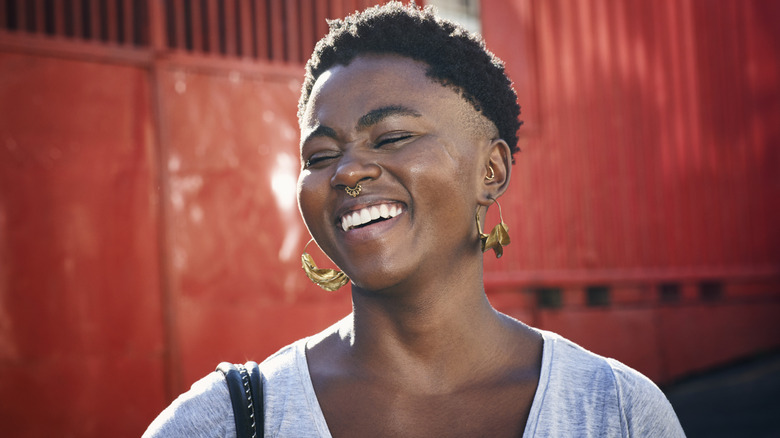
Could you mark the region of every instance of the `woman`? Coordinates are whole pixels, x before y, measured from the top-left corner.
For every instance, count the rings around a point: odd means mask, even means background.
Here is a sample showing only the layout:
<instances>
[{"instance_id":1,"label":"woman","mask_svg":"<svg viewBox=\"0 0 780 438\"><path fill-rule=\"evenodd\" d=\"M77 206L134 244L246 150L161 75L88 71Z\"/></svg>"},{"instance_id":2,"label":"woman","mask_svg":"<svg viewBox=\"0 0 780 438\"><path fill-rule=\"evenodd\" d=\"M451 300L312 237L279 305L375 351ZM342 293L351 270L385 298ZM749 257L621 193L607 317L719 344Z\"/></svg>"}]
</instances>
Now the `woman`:
<instances>
[{"instance_id":1,"label":"woman","mask_svg":"<svg viewBox=\"0 0 780 438\"><path fill-rule=\"evenodd\" d=\"M451 436L683 436L682 430L668 401L652 382L619 362L597 356L552 333L536 330L491 308L484 291L482 253L491 246L499 256L507 239L500 226L487 243L481 228L487 209L507 190L517 141L519 106L501 63L474 37L453 24L436 19L431 11L394 4L365 11L332 24L330 32L317 46L309 62L299 107L302 167L298 187L299 209L315 242L351 280L353 313L323 332L286 347L260 364L264 379L265 435L282 437ZM150 427L146 436L235 436L232 409L223 375L213 372L176 400ZM338 286L340 276L328 280L316 271L311 277L330 289Z\"/></svg>"}]
</instances>

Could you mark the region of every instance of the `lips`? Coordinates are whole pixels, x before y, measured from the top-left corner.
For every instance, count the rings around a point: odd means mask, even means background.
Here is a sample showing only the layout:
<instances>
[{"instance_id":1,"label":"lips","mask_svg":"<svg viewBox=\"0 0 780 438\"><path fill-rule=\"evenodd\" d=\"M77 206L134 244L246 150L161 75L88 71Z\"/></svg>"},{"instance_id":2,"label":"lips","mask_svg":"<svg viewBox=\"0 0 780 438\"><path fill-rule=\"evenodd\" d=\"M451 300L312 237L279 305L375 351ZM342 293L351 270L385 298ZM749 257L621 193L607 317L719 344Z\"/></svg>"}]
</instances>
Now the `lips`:
<instances>
[{"instance_id":1,"label":"lips","mask_svg":"<svg viewBox=\"0 0 780 438\"><path fill-rule=\"evenodd\" d=\"M351 229L360 227L373 222L394 218L403 212L403 206L398 203L394 203L386 202L366 207L348 212L340 218L341 227L345 232Z\"/></svg>"}]
</instances>

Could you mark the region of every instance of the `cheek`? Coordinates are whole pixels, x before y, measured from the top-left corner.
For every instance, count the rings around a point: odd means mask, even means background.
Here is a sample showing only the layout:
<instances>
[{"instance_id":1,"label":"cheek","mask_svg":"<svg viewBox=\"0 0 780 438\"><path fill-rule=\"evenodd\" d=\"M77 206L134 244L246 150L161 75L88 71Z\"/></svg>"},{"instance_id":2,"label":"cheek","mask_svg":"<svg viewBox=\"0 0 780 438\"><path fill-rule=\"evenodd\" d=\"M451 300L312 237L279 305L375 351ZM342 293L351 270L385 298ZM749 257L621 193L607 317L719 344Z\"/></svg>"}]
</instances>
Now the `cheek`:
<instances>
[{"instance_id":1,"label":"cheek","mask_svg":"<svg viewBox=\"0 0 780 438\"><path fill-rule=\"evenodd\" d=\"M441 201L447 203L455 196L460 199L473 193L473 176L472 154L464 154L453 145L437 141L433 141L399 157L400 164L405 168L404 172L407 177L409 186L416 194L424 196L435 202Z\"/></svg>"},{"instance_id":2,"label":"cheek","mask_svg":"<svg viewBox=\"0 0 780 438\"><path fill-rule=\"evenodd\" d=\"M409 157L406 163L415 163L407 168L406 174L408 187L415 200L415 213L423 215L425 227L433 235L445 229L450 236L461 235L471 236L474 226L473 219L476 208L476 186L474 182L475 157L451 145L445 145L434 143L414 157Z\"/></svg>"},{"instance_id":3,"label":"cheek","mask_svg":"<svg viewBox=\"0 0 780 438\"><path fill-rule=\"evenodd\" d=\"M321 181L324 179L308 171L303 171L299 177L297 187L297 198L300 213L307 227L311 230L312 226L316 226L319 218L316 213L322 213L327 189L327 181Z\"/></svg>"}]
</instances>

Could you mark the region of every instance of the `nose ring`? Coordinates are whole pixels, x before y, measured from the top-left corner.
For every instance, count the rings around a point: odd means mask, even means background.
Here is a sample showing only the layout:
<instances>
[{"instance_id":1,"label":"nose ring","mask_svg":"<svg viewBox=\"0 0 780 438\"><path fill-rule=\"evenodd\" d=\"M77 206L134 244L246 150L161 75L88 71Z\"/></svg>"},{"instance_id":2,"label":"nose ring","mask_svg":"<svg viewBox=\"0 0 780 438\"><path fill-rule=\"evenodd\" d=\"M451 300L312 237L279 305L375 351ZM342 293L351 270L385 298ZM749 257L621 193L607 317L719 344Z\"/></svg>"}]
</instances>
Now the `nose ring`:
<instances>
[{"instance_id":1,"label":"nose ring","mask_svg":"<svg viewBox=\"0 0 780 438\"><path fill-rule=\"evenodd\" d=\"M355 187L345 187L345 189L346 193L352 197L357 197L360 193L362 189L360 183L356 183Z\"/></svg>"}]
</instances>

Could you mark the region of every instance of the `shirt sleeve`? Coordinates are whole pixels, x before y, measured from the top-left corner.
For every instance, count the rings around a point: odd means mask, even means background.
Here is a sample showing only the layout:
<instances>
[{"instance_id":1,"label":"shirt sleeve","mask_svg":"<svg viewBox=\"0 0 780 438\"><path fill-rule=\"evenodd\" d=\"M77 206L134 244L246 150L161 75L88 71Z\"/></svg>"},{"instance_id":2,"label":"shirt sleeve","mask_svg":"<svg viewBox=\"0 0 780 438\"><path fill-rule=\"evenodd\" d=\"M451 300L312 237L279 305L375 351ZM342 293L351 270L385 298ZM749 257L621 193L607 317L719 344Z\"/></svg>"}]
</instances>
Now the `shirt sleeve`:
<instances>
[{"instance_id":1,"label":"shirt sleeve","mask_svg":"<svg viewBox=\"0 0 780 438\"><path fill-rule=\"evenodd\" d=\"M236 435L234 419L228 389L224 378L219 372L214 372L193 384L190 390L182 394L165 409L159 415L149 426L141 438L165 438L184 437L203 438L232 437Z\"/></svg>"},{"instance_id":2,"label":"shirt sleeve","mask_svg":"<svg viewBox=\"0 0 780 438\"><path fill-rule=\"evenodd\" d=\"M622 435L626 437L685 437L684 432L674 411L668 400L658 387L646 377L638 372L612 359L608 359L615 378L617 395L620 406Z\"/></svg>"}]
</instances>

